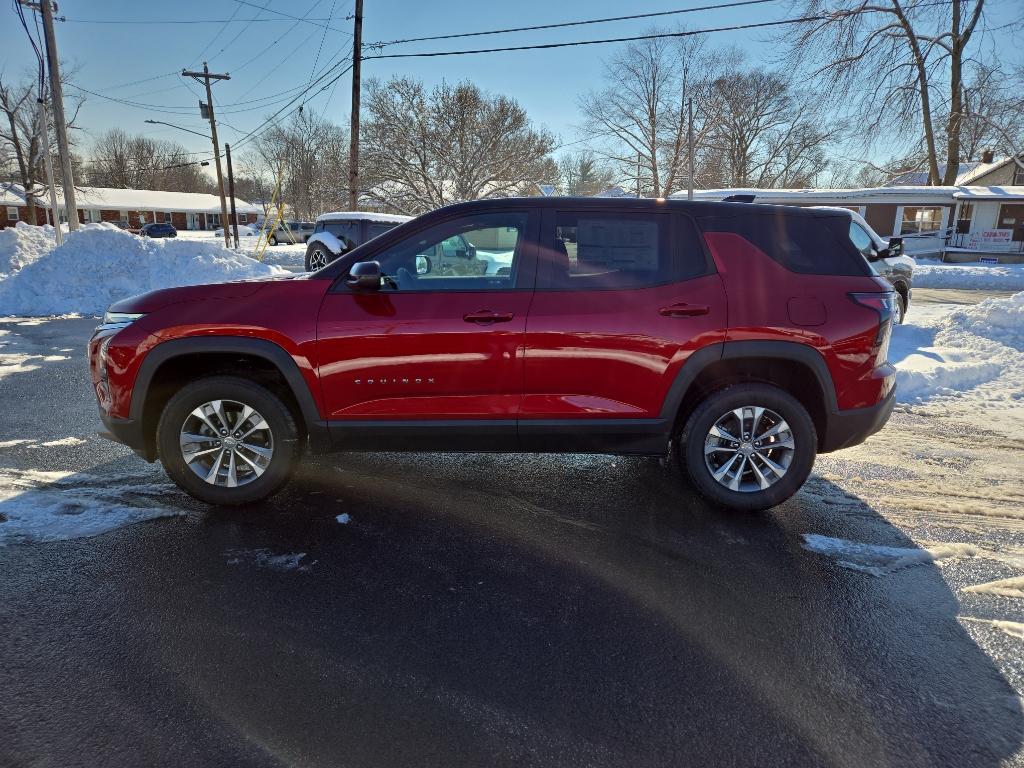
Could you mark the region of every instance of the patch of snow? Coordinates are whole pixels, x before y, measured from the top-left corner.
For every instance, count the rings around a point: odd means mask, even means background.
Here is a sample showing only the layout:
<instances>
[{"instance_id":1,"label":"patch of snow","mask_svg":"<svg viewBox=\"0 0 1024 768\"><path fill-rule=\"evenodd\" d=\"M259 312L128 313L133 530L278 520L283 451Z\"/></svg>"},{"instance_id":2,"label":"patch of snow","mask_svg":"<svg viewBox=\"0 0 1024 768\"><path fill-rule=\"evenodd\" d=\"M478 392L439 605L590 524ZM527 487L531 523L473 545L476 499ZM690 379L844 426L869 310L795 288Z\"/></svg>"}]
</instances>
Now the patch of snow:
<instances>
[{"instance_id":1,"label":"patch of snow","mask_svg":"<svg viewBox=\"0 0 1024 768\"><path fill-rule=\"evenodd\" d=\"M95 475L78 473L2 468L0 472L0 546L36 542L47 542L95 536L132 523L163 517L183 515L182 511L163 506L160 501L175 488L170 482L153 482L152 475L130 473Z\"/></svg>"},{"instance_id":2,"label":"patch of snow","mask_svg":"<svg viewBox=\"0 0 1024 768\"><path fill-rule=\"evenodd\" d=\"M25 444L31 444L35 442L35 441L28 439L11 439L13 440L0 441L0 449L12 447Z\"/></svg>"},{"instance_id":3,"label":"patch of snow","mask_svg":"<svg viewBox=\"0 0 1024 768\"><path fill-rule=\"evenodd\" d=\"M71 313L99 314L115 301L155 289L242 279L258 278L284 274L285 270L261 263L227 249L213 241L204 242L191 240L142 238L107 224L94 224L68 234L63 245L37 254L34 260L0 283L0 315L18 315L33 317Z\"/></svg>"},{"instance_id":4,"label":"patch of snow","mask_svg":"<svg viewBox=\"0 0 1024 768\"><path fill-rule=\"evenodd\" d=\"M336 516L337 523L342 524L348 524L351 520L349 513L343 513Z\"/></svg>"},{"instance_id":5,"label":"patch of snow","mask_svg":"<svg viewBox=\"0 0 1024 768\"><path fill-rule=\"evenodd\" d=\"M962 591L966 592L986 594L1017 598L1024 598L1024 576L1019 576L965 587Z\"/></svg>"},{"instance_id":6,"label":"patch of snow","mask_svg":"<svg viewBox=\"0 0 1024 768\"><path fill-rule=\"evenodd\" d=\"M260 568L285 572L289 571L308 572L317 561L309 563L301 563L308 553L286 553L276 554L267 548L249 549L234 549L228 550L224 553L228 558L226 562L230 565L250 564Z\"/></svg>"},{"instance_id":7,"label":"patch of snow","mask_svg":"<svg viewBox=\"0 0 1024 768\"><path fill-rule=\"evenodd\" d=\"M975 264L952 264L937 262L927 262L918 260L913 273L913 288L944 288L989 290L1024 291L1024 264L1001 264L997 265Z\"/></svg>"},{"instance_id":8,"label":"patch of snow","mask_svg":"<svg viewBox=\"0 0 1024 768\"><path fill-rule=\"evenodd\" d=\"M15 226L0 230L0 276L10 275L30 264L55 246L54 230L52 226L33 226L19 221Z\"/></svg>"},{"instance_id":9,"label":"patch of snow","mask_svg":"<svg viewBox=\"0 0 1024 768\"><path fill-rule=\"evenodd\" d=\"M963 543L949 543L937 544L927 548L918 547L906 548L867 544L815 534L803 534L804 546L811 551L831 557L842 567L876 576L882 576L911 566L932 563L951 558L975 556L980 552L975 545Z\"/></svg>"},{"instance_id":10,"label":"patch of snow","mask_svg":"<svg viewBox=\"0 0 1024 768\"><path fill-rule=\"evenodd\" d=\"M72 436L64 438L47 441L39 443L40 446L48 447L81 445L87 442L86 440Z\"/></svg>"},{"instance_id":11,"label":"patch of snow","mask_svg":"<svg viewBox=\"0 0 1024 768\"><path fill-rule=\"evenodd\" d=\"M1024 639L1024 623L1004 620L992 620L973 617L962 616L958 617L963 621L988 625L1018 639Z\"/></svg>"}]
</instances>

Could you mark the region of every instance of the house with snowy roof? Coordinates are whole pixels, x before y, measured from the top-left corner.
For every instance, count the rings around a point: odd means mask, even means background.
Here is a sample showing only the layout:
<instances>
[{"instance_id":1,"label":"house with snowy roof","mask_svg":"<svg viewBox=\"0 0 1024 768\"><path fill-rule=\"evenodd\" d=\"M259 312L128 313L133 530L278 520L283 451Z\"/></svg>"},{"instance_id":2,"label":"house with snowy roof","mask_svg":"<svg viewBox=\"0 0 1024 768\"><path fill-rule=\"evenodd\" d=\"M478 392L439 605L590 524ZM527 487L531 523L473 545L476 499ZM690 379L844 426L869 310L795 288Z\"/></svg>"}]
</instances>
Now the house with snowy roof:
<instances>
[{"instance_id":1,"label":"house with snowy roof","mask_svg":"<svg viewBox=\"0 0 1024 768\"><path fill-rule=\"evenodd\" d=\"M221 226L220 196L210 194L92 187L76 187L77 216L80 223L111 222L132 230L150 222L170 223L180 230L212 230ZM28 206L24 188L17 184L3 182L0 186L0 229L14 225L19 221L28 221ZM236 198L235 203L239 224L254 224L262 211L260 207ZM34 224L52 224L54 220L48 194L35 195L36 212ZM67 221L62 192L57 188L58 216L61 221Z\"/></svg>"}]
</instances>

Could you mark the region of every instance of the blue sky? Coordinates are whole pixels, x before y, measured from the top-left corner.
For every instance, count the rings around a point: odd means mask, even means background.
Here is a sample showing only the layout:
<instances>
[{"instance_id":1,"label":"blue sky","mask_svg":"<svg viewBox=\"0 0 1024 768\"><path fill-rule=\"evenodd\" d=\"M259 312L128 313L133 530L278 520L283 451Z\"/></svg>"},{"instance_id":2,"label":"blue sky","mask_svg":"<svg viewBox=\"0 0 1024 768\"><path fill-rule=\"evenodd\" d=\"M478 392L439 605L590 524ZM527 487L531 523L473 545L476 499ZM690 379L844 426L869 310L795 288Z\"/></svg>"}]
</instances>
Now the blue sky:
<instances>
[{"instance_id":1,"label":"blue sky","mask_svg":"<svg viewBox=\"0 0 1024 768\"><path fill-rule=\"evenodd\" d=\"M62 58L78 68L72 80L89 90L186 113L174 114L118 104L90 95L78 123L93 136L113 126L155 137L175 139L195 152L210 148L206 140L171 128L144 124L145 118L169 121L202 132L209 127L197 114L198 85L188 82L194 95L173 72L200 66L204 55L213 71L232 72L232 81L216 84L214 97L220 111L221 141L232 142L281 106L227 105L277 94L309 79L322 40L318 69L351 46L348 35L287 19L232 0L179 0L175 4L121 0L63 0L59 12L70 20L56 26ZM522 103L534 121L547 126L566 142L577 139L577 95L602 86L602 60L615 50L614 44L547 50L427 59L386 59L364 63L364 76L414 75L430 83L470 79L487 90L508 94ZM489 3L478 0L364 0L364 42L671 10L709 4L708 0L666 0L626 4L618 0L552 3L548 0L518 0L512 3ZM625 36L646 33L652 26L701 28L766 21L793 14L787 2L580 27L395 46L387 52L445 50ZM350 31L352 0L269 0L269 7L295 16L331 17L330 27ZM10 9L5 9L0 31L0 67L7 75L26 68L31 55L27 40ZM766 30L709 34L707 45L743 47L752 61L772 67L773 50ZM320 94L310 104L338 122L348 122L349 75L344 76L334 91ZM1002 0L995 5L997 22L1019 15L1019 0ZM147 24L85 23L79 20L143 21ZM163 24L167 19L204 21L196 24ZM123 87L113 86L161 75L158 79ZM266 23L237 21L254 18L275 19ZM237 20L225 25L217 22L233 16ZM250 0L261 7L268 0Z\"/></svg>"}]
</instances>

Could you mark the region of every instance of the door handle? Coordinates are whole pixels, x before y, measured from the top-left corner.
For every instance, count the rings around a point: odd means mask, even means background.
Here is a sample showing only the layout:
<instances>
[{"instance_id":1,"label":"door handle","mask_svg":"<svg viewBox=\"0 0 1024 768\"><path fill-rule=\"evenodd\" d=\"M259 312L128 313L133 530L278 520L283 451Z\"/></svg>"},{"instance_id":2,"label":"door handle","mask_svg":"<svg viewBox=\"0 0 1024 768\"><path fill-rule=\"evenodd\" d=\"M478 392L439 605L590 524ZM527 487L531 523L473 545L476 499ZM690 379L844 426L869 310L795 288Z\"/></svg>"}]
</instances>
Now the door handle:
<instances>
[{"instance_id":1,"label":"door handle","mask_svg":"<svg viewBox=\"0 0 1024 768\"><path fill-rule=\"evenodd\" d=\"M483 310L475 312L464 314L464 321L481 325L489 325L495 323L511 321L514 317L514 313L498 313L488 310Z\"/></svg>"},{"instance_id":2,"label":"door handle","mask_svg":"<svg viewBox=\"0 0 1024 768\"><path fill-rule=\"evenodd\" d=\"M687 304L683 303L678 303L673 305L659 308L659 314L666 317L690 317L694 316L705 315L709 313L709 307L706 305Z\"/></svg>"}]
</instances>

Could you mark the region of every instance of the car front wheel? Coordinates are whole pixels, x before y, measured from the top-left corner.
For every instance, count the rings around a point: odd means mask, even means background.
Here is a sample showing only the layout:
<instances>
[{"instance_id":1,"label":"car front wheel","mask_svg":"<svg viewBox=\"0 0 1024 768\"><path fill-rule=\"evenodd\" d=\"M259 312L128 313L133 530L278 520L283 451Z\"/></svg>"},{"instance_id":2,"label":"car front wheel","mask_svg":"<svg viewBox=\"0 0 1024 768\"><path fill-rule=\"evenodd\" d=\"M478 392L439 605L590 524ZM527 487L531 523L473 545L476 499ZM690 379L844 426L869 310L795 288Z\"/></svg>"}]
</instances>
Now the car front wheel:
<instances>
[{"instance_id":1,"label":"car front wheel","mask_svg":"<svg viewBox=\"0 0 1024 768\"><path fill-rule=\"evenodd\" d=\"M812 419L803 405L782 389L768 384L750 383L731 386L710 395L697 406L687 421L680 438L680 453L685 473L700 494L719 506L740 511L758 511L778 505L796 493L809 476L817 451L817 435Z\"/></svg>"},{"instance_id":2,"label":"car front wheel","mask_svg":"<svg viewBox=\"0 0 1024 768\"><path fill-rule=\"evenodd\" d=\"M300 451L298 428L290 411L278 397L264 387L239 377L215 376L189 383L170 398L164 409L157 428L157 443L160 460L173 481L193 497L210 504L237 505L258 501L274 493L288 478Z\"/></svg>"}]
</instances>

